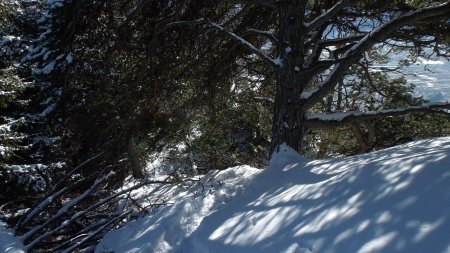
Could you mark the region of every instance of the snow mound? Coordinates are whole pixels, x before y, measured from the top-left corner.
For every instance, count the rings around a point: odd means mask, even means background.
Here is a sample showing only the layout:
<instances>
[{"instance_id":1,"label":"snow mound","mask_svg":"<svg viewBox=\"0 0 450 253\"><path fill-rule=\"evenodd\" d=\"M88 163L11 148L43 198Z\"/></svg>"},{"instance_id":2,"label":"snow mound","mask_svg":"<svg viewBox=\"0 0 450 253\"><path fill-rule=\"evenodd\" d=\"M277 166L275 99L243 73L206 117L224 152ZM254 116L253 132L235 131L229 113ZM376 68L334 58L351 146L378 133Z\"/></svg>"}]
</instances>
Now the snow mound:
<instances>
[{"instance_id":1,"label":"snow mound","mask_svg":"<svg viewBox=\"0 0 450 253\"><path fill-rule=\"evenodd\" d=\"M345 158L311 161L306 161L291 150L284 148L273 156L269 169L254 179L257 186L220 210L205 218L195 232L185 241L181 252L210 253L218 252L227 253L269 252L334 253L417 252L450 253L450 137L413 142L400 146L368 154Z\"/></svg>"}]
</instances>

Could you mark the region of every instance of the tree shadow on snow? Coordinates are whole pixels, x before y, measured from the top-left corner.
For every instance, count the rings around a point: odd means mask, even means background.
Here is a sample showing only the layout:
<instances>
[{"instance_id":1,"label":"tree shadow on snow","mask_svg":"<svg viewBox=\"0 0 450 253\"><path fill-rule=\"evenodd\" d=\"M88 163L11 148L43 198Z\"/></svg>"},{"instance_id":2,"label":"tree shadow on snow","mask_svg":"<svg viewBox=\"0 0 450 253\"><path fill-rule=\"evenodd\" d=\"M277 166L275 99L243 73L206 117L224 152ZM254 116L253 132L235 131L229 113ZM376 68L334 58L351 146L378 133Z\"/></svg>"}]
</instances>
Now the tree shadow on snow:
<instances>
[{"instance_id":1,"label":"tree shadow on snow","mask_svg":"<svg viewBox=\"0 0 450 253\"><path fill-rule=\"evenodd\" d=\"M260 174L255 180L254 186L222 209L205 218L197 230L185 243L184 250L195 250L195 252L220 252L224 253L253 252L325 252L330 253L417 252L450 253L450 138L441 138L403 145L399 147L354 157L319 161L302 161L281 165L278 171L273 168Z\"/></svg>"}]
</instances>

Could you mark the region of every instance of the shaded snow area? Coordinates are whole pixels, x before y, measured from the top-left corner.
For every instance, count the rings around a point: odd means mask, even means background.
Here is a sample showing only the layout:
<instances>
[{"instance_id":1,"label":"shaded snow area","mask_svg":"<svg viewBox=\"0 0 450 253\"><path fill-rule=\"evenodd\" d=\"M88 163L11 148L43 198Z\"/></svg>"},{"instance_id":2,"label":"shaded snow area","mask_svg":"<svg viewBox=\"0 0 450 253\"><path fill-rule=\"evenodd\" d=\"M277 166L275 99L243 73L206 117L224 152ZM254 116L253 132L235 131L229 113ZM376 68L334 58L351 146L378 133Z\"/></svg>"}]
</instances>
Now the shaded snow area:
<instances>
[{"instance_id":1,"label":"shaded snow area","mask_svg":"<svg viewBox=\"0 0 450 253\"><path fill-rule=\"evenodd\" d=\"M268 169L261 172L247 167L232 168L209 176L205 182L222 182L217 187L209 188L212 192L187 195L172 205L160 209L157 213L138 220L117 231L110 232L97 247L96 252L129 252L226 253L280 252L293 253L393 253L397 252L420 253L450 253L450 137L412 142L377 152L352 157L310 161L302 157L287 147L282 147L272 158Z\"/></svg>"},{"instance_id":2,"label":"shaded snow area","mask_svg":"<svg viewBox=\"0 0 450 253\"><path fill-rule=\"evenodd\" d=\"M5 228L5 224L1 222L0 223L0 252L5 253L25 253L24 248L24 247L20 241L19 238L13 236L13 233L9 230Z\"/></svg>"}]
</instances>

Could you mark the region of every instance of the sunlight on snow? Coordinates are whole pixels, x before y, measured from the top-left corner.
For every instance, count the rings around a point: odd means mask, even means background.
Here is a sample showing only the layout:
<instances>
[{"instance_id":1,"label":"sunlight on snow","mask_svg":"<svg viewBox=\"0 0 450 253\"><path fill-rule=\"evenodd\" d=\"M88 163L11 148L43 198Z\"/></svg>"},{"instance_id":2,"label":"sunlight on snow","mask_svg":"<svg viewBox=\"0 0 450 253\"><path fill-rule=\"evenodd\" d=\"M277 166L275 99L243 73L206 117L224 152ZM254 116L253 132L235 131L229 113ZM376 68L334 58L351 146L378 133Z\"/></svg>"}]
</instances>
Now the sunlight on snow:
<instances>
[{"instance_id":1,"label":"sunlight on snow","mask_svg":"<svg viewBox=\"0 0 450 253\"><path fill-rule=\"evenodd\" d=\"M383 235L380 236L370 241L365 244L361 248L357 253L371 253L382 249L394 239L397 233L395 232L390 232L390 233Z\"/></svg>"}]
</instances>

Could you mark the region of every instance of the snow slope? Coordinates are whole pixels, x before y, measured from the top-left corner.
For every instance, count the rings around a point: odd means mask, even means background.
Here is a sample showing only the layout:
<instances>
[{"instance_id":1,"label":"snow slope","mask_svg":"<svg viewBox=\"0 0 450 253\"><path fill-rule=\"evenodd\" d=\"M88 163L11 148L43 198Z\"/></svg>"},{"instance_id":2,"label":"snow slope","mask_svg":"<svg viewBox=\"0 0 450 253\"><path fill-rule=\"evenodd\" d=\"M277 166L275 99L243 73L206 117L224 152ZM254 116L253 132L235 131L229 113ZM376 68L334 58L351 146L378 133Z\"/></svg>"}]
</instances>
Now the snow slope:
<instances>
[{"instance_id":1,"label":"snow slope","mask_svg":"<svg viewBox=\"0 0 450 253\"><path fill-rule=\"evenodd\" d=\"M233 169L222 172L224 182L228 176L236 186L242 186L239 181L254 177L243 193L235 197L225 205L212 201L213 197L186 199L162 210L157 215L144 218L106 236L102 244L97 247L97 253L112 250L116 252L133 252L234 253L270 252L323 253L373 253L377 252L390 253L398 252L421 253L450 253L450 137L412 142L396 147L372 153L353 157L311 161L305 159L287 147L282 147L271 161L268 169L261 172L256 177L233 173ZM229 193L234 192L229 184L223 188Z\"/></svg>"}]
</instances>

